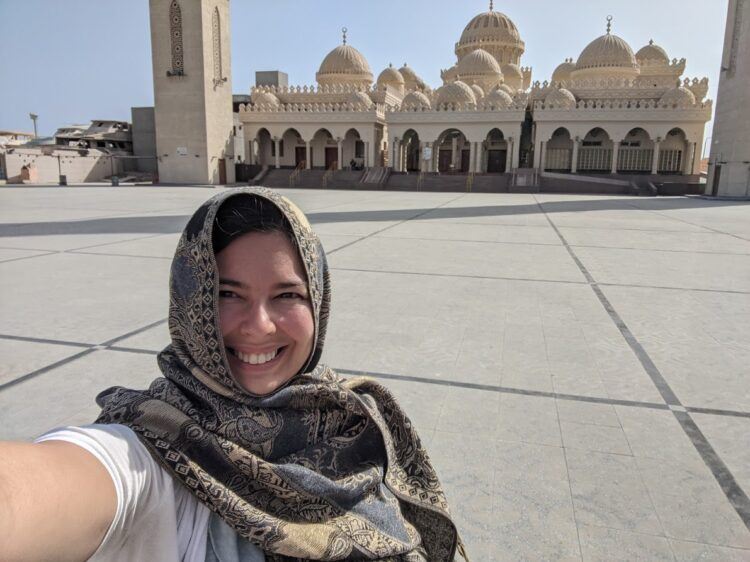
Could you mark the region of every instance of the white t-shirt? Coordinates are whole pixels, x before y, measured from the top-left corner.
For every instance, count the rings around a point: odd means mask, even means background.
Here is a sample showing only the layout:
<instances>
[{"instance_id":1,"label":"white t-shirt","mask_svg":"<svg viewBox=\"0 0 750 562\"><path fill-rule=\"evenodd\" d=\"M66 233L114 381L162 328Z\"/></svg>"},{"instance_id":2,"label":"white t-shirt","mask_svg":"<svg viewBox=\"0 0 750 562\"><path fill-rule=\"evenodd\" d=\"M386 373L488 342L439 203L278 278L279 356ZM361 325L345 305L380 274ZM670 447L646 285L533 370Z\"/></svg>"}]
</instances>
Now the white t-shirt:
<instances>
[{"instance_id":1,"label":"white t-shirt","mask_svg":"<svg viewBox=\"0 0 750 562\"><path fill-rule=\"evenodd\" d=\"M82 427L69 427L54 430L38 438L36 442L59 440L75 444L90 452L105 466L113 481L117 495L117 507L115 517L100 546L89 560L93 562L116 561L204 562L208 558L212 560L265 560L260 550L241 539L184 487L175 483L170 474L159 465L131 429L122 425L91 425ZM207 545L211 546L207 557ZM213 544L208 543L210 535Z\"/></svg>"}]
</instances>

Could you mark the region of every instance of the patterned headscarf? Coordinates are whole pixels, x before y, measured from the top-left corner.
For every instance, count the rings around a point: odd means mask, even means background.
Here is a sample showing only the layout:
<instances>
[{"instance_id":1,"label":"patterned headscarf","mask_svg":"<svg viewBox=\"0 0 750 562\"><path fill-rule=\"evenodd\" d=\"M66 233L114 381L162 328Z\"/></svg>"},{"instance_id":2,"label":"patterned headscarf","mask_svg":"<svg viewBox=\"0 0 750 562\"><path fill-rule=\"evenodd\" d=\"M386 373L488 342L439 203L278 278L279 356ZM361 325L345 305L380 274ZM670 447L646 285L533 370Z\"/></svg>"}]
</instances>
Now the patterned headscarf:
<instances>
[{"instance_id":1,"label":"patterned headscarf","mask_svg":"<svg viewBox=\"0 0 750 562\"><path fill-rule=\"evenodd\" d=\"M158 363L162 373L145 392L113 387L97 397L103 409L96 423L120 423L132 428L157 461L177 480L240 535L262 549L268 561L323 560L367 560L417 562L453 562L457 548L464 554L442 488L414 427L387 389L367 377L345 380L319 362L325 336L331 292L325 255L306 218L294 204L267 188L241 188L223 192L201 206L188 223L179 242L171 269L169 326L172 343L159 354ZM254 396L242 388L232 377L218 323L218 274L211 237L218 208L234 197L258 197L278 208L290 225L306 274L315 323L314 348L301 372L268 396Z\"/></svg>"}]
</instances>

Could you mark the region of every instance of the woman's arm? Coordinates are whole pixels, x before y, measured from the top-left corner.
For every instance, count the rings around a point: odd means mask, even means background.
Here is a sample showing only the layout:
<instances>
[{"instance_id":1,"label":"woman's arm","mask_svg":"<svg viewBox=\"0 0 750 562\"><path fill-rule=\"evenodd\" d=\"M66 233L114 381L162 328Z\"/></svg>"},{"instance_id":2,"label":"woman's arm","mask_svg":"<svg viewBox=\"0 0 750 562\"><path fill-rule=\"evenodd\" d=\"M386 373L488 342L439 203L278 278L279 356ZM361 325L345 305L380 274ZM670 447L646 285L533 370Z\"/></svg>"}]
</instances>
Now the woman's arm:
<instances>
[{"instance_id":1,"label":"woman's arm","mask_svg":"<svg viewBox=\"0 0 750 562\"><path fill-rule=\"evenodd\" d=\"M83 448L65 441L47 441L39 444L0 442L0 560L11 562L40 560L75 561L87 560L97 549L115 516L117 505L117 496L112 479L103 464Z\"/></svg>"}]
</instances>

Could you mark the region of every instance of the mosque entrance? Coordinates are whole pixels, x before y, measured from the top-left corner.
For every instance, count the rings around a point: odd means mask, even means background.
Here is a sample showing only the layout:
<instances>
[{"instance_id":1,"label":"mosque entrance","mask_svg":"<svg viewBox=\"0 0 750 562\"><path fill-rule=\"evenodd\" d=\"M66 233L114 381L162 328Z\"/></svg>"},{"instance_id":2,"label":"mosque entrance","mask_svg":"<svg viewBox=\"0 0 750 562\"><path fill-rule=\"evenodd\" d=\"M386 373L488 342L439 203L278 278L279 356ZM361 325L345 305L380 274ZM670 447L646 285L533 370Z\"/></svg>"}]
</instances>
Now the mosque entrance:
<instances>
[{"instance_id":1,"label":"mosque entrance","mask_svg":"<svg viewBox=\"0 0 750 562\"><path fill-rule=\"evenodd\" d=\"M487 173L504 173L506 170L507 154L507 150L496 150L490 149L487 153Z\"/></svg>"},{"instance_id":2,"label":"mosque entrance","mask_svg":"<svg viewBox=\"0 0 750 562\"><path fill-rule=\"evenodd\" d=\"M295 149L295 166L298 167L306 160L306 146L296 146ZM312 157L312 147L311 149L311 159Z\"/></svg>"},{"instance_id":3,"label":"mosque entrance","mask_svg":"<svg viewBox=\"0 0 750 562\"><path fill-rule=\"evenodd\" d=\"M328 170L337 163L338 159L338 147L325 147L325 169Z\"/></svg>"},{"instance_id":4,"label":"mosque entrance","mask_svg":"<svg viewBox=\"0 0 750 562\"><path fill-rule=\"evenodd\" d=\"M463 149L461 156L461 170L460 168L461 173L468 173L470 169L470 156L471 154L470 149Z\"/></svg>"}]
</instances>

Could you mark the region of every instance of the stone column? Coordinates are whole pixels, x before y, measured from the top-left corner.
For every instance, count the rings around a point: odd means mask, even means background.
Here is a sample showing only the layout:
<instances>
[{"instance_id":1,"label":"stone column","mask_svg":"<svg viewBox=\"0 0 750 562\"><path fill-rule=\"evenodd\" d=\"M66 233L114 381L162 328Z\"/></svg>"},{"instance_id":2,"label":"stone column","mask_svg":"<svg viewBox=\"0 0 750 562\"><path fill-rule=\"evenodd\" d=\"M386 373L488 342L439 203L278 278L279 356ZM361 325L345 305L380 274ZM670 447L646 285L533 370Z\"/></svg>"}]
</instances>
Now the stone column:
<instances>
[{"instance_id":1,"label":"stone column","mask_svg":"<svg viewBox=\"0 0 750 562\"><path fill-rule=\"evenodd\" d=\"M512 146L513 150L512 151L513 155L512 157L511 170L514 170L518 168L520 164L520 151L521 141L520 130L519 132L519 136L515 137Z\"/></svg>"},{"instance_id":2,"label":"stone column","mask_svg":"<svg viewBox=\"0 0 750 562\"><path fill-rule=\"evenodd\" d=\"M458 167L458 138L453 137L452 142L452 161L451 159L452 166L452 170L455 171Z\"/></svg>"},{"instance_id":3,"label":"stone column","mask_svg":"<svg viewBox=\"0 0 750 562\"><path fill-rule=\"evenodd\" d=\"M660 154L660 150L661 140L657 139L654 143L653 157L652 164L651 175L658 175L658 166Z\"/></svg>"},{"instance_id":4,"label":"stone column","mask_svg":"<svg viewBox=\"0 0 750 562\"><path fill-rule=\"evenodd\" d=\"M408 145L403 142L400 146L400 172L407 172L407 165Z\"/></svg>"},{"instance_id":5,"label":"stone column","mask_svg":"<svg viewBox=\"0 0 750 562\"><path fill-rule=\"evenodd\" d=\"M304 142L306 143L306 147L305 145L306 151L306 169L310 170L312 168L311 155L311 141L309 140Z\"/></svg>"},{"instance_id":6,"label":"stone column","mask_svg":"<svg viewBox=\"0 0 750 562\"><path fill-rule=\"evenodd\" d=\"M280 139L278 138L274 138L273 141L275 144L275 168L278 169L280 168Z\"/></svg>"},{"instance_id":7,"label":"stone column","mask_svg":"<svg viewBox=\"0 0 750 562\"><path fill-rule=\"evenodd\" d=\"M620 145L620 141L618 141L613 143L613 149L612 160L611 173L615 174L617 173L619 154Z\"/></svg>"},{"instance_id":8,"label":"stone column","mask_svg":"<svg viewBox=\"0 0 750 562\"><path fill-rule=\"evenodd\" d=\"M539 167L542 172L545 170L546 164L546 154L548 141L543 141L541 144L540 162L540 166Z\"/></svg>"},{"instance_id":9,"label":"stone column","mask_svg":"<svg viewBox=\"0 0 750 562\"><path fill-rule=\"evenodd\" d=\"M424 148L427 146L425 142L421 141L420 140L419 149L419 158L418 162L419 162L418 168L420 172L425 172L426 170L426 162L423 158Z\"/></svg>"},{"instance_id":10,"label":"stone column","mask_svg":"<svg viewBox=\"0 0 750 562\"><path fill-rule=\"evenodd\" d=\"M578 169L578 159L581 142L579 137L574 138L571 166L571 173L577 173Z\"/></svg>"},{"instance_id":11,"label":"stone column","mask_svg":"<svg viewBox=\"0 0 750 562\"><path fill-rule=\"evenodd\" d=\"M365 141L365 145L364 166L365 168L369 168L371 166L371 162L370 157L371 159L370 150L370 145L371 145L370 141Z\"/></svg>"},{"instance_id":12,"label":"stone column","mask_svg":"<svg viewBox=\"0 0 750 562\"><path fill-rule=\"evenodd\" d=\"M543 141L537 140L535 144L534 153L534 165L533 163L534 168L540 168L541 166L542 153ZM536 132L539 134L539 131Z\"/></svg>"},{"instance_id":13,"label":"stone column","mask_svg":"<svg viewBox=\"0 0 750 562\"><path fill-rule=\"evenodd\" d=\"M509 137L506 142L506 162L505 171L508 172L511 170L512 164L512 157L514 148L513 145L515 144L513 138Z\"/></svg>"},{"instance_id":14,"label":"stone column","mask_svg":"<svg viewBox=\"0 0 750 562\"><path fill-rule=\"evenodd\" d=\"M692 142L688 142L686 147L685 160L683 163L683 175L691 175L693 172L693 161L696 144Z\"/></svg>"},{"instance_id":15,"label":"stone column","mask_svg":"<svg viewBox=\"0 0 750 562\"><path fill-rule=\"evenodd\" d=\"M396 137L393 141L392 152L393 156L392 158L391 167L393 171L399 171L400 142L400 140Z\"/></svg>"},{"instance_id":16,"label":"stone column","mask_svg":"<svg viewBox=\"0 0 750 562\"><path fill-rule=\"evenodd\" d=\"M476 172L477 147L477 143L473 141L470 141L470 148L469 169L469 173Z\"/></svg>"},{"instance_id":17,"label":"stone column","mask_svg":"<svg viewBox=\"0 0 750 562\"><path fill-rule=\"evenodd\" d=\"M338 170L342 170L343 168L343 139L339 138L337 140L337 154L338 166Z\"/></svg>"},{"instance_id":18,"label":"stone column","mask_svg":"<svg viewBox=\"0 0 750 562\"><path fill-rule=\"evenodd\" d=\"M485 146L483 141L479 141L477 144L477 155L475 173L484 173L485 169L485 161L486 155Z\"/></svg>"},{"instance_id":19,"label":"stone column","mask_svg":"<svg viewBox=\"0 0 750 562\"><path fill-rule=\"evenodd\" d=\"M437 169L435 165L436 152L435 147L433 142L428 142L427 145L432 149L432 153L431 157L428 161L427 172L430 173L434 172Z\"/></svg>"}]
</instances>

